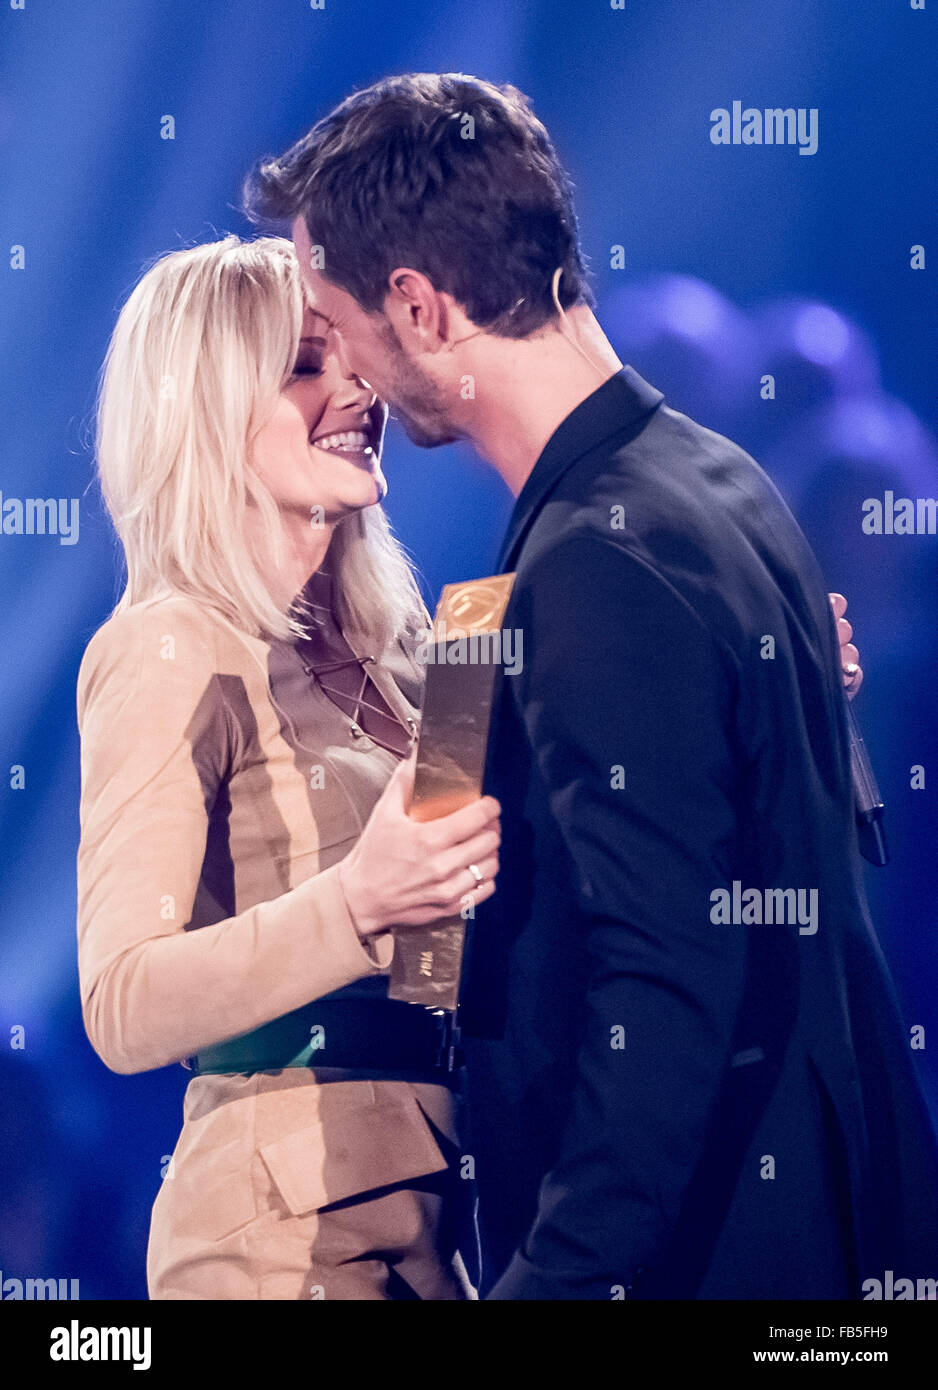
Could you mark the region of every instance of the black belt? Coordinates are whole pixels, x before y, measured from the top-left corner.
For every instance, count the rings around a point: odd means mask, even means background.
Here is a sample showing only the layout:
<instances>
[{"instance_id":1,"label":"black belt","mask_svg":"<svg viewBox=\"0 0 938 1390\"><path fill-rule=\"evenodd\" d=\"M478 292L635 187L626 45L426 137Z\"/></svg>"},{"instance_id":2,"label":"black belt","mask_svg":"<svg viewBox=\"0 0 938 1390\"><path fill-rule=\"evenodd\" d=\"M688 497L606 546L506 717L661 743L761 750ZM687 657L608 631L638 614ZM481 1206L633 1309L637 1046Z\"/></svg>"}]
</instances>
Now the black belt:
<instances>
[{"instance_id":1,"label":"black belt","mask_svg":"<svg viewBox=\"0 0 938 1390\"><path fill-rule=\"evenodd\" d=\"M385 999L347 999L317 1000L252 1031L204 1049L188 1060L190 1069L198 1073L249 1073L294 1067L341 1069L417 1079L423 1077L444 1082L464 1064L454 1014Z\"/></svg>"}]
</instances>

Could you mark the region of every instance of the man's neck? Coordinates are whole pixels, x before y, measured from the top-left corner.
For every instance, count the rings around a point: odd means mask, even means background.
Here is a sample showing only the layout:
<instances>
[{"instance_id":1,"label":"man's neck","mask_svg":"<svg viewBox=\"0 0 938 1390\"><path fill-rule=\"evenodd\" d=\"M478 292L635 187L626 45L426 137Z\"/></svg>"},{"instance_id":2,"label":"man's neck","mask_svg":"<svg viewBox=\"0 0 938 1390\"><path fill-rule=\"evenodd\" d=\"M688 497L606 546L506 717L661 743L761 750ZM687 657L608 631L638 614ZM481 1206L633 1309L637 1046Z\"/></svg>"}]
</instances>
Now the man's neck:
<instances>
[{"instance_id":1,"label":"man's neck","mask_svg":"<svg viewBox=\"0 0 938 1390\"><path fill-rule=\"evenodd\" d=\"M588 306L576 306L567 312L567 322L581 351L554 325L526 339L499 338L489 334L473 341L472 351L466 353L466 370L475 382L475 398L466 402L459 424L480 454L495 468L514 496L518 496L547 442L564 419L623 366Z\"/></svg>"}]
</instances>

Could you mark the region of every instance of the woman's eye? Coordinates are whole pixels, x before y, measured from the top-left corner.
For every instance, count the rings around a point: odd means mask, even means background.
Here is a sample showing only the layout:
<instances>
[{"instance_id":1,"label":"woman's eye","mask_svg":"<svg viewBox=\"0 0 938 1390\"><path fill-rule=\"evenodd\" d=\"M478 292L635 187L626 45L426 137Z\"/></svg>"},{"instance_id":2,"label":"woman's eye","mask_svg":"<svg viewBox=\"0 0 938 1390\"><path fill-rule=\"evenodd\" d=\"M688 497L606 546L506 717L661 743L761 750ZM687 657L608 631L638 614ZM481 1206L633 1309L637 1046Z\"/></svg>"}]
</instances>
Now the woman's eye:
<instances>
[{"instance_id":1,"label":"woman's eye","mask_svg":"<svg viewBox=\"0 0 938 1390\"><path fill-rule=\"evenodd\" d=\"M314 376L323 374L321 366L315 364L298 362L293 368L292 377L307 376Z\"/></svg>"}]
</instances>

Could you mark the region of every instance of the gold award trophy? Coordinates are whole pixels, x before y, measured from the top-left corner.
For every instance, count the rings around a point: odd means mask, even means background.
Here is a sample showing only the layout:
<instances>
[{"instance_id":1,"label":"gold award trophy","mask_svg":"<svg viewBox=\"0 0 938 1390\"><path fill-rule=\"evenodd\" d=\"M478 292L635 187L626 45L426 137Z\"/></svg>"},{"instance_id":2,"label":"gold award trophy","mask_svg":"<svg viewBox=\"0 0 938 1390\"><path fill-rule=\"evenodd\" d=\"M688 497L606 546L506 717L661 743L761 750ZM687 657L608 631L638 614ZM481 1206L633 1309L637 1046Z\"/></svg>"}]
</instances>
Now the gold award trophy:
<instances>
[{"instance_id":1,"label":"gold award trophy","mask_svg":"<svg viewBox=\"0 0 938 1390\"><path fill-rule=\"evenodd\" d=\"M502 622L515 576L511 573L445 586L436 613L427 651L426 677L410 816L424 822L450 813L481 796L496 670L500 660ZM390 971L389 998L442 1010L457 1009L466 927L465 917L457 915L426 926L394 929L395 946Z\"/></svg>"}]
</instances>

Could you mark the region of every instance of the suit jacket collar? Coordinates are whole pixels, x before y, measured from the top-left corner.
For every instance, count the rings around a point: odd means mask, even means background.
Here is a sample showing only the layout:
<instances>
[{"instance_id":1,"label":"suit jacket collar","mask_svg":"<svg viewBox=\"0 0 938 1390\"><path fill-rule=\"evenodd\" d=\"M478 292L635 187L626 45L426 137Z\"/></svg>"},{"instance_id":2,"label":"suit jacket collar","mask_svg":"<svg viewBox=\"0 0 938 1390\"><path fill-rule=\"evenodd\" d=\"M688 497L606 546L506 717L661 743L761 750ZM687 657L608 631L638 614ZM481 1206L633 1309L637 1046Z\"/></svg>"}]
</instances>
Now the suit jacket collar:
<instances>
[{"instance_id":1,"label":"suit jacket collar","mask_svg":"<svg viewBox=\"0 0 938 1390\"><path fill-rule=\"evenodd\" d=\"M569 467L585 454L608 438L632 428L659 407L664 395L648 383L630 366L626 365L603 383L577 406L559 425L546 443L516 501L496 567L496 572L505 572L511 568L525 533L550 492Z\"/></svg>"}]
</instances>

